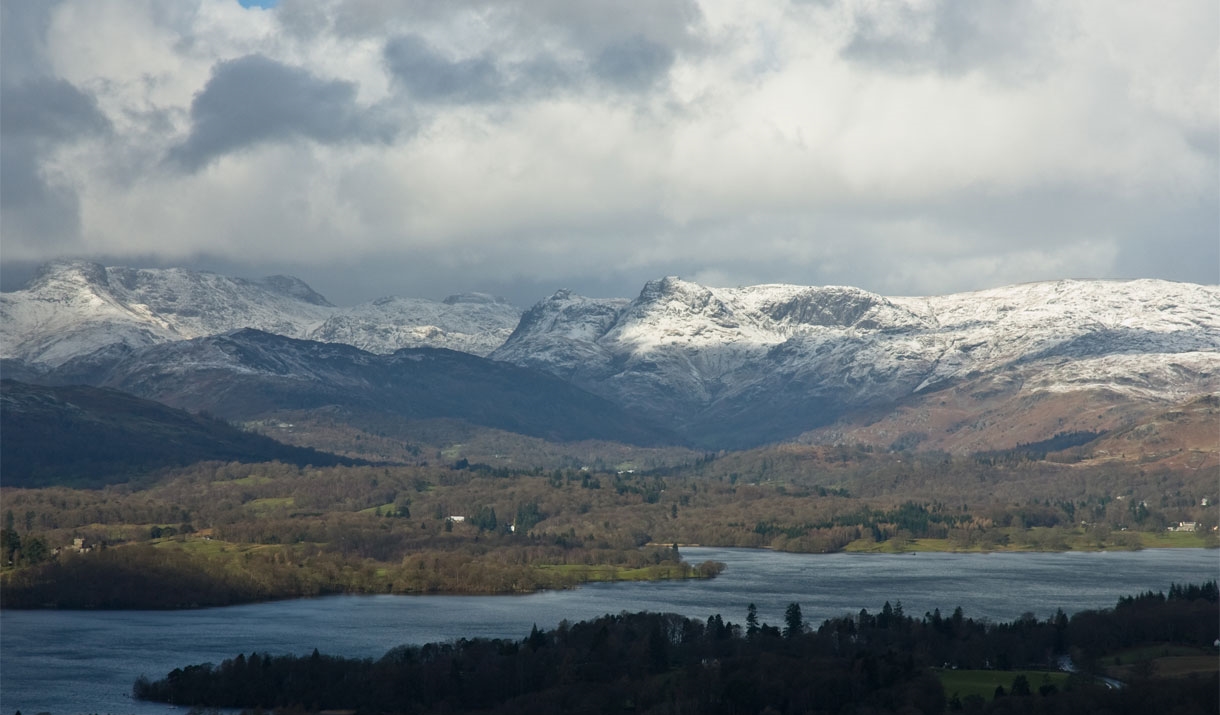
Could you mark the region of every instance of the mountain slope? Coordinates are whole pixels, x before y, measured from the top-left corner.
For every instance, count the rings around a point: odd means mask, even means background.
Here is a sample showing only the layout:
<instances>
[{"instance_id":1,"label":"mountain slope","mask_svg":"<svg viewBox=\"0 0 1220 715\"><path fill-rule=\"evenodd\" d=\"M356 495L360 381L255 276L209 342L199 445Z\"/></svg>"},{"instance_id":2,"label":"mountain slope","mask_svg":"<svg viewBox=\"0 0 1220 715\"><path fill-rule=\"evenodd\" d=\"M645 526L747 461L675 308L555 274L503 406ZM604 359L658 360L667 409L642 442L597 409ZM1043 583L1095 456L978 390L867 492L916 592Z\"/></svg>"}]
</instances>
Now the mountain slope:
<instances>
[{"instance_id":1,"label":"mountain slope","mask_svg":"<svg viewBox=\"0 0 1220 715\"><path fill-rule=\"evenodd\" d=\"M274 277L258 282L178 269L144 270L105 267L94 263L77 261L47 264L23 291L0 294L0 337L4 357L51 367L104 350L116 355L163 342L193 338L248 326L288 335L297 334L324 320L334 308L301 282L285 277Z\"/></svg>"},{"instance_id":2,"label":"mountain slope","mask_svg":"<svg viewBox=\"0 0 1220 715\"><path fill-rule=\"evenodd\" d=\"M522 311L503 299L484 294L470 293L451 296L440 302L421 299L394 297L383 298L353 307L338 309L321 324L307 331L302 337L321 342L342 343L380 354L387 354L401 348L416 347L438 347L485 356L504 342L518 323Z\"/></svg>"},{"instance_id":3,"label":"mountain slope","mask_svg":"<svg viewBox=\"0 0 1220 715\"><path fill-rule=\"evenodd\" d=\"M16 369L47 371L72 363L70 370L86 380L99 368L149 345L212 335L248 327L286 336L352 344L377 353L390 353L402 347L445 347L485 355L502 343L518 322L520 311L502 300L479 294L455 295L441 302L418 299L386 298L352 307L336 308L298 279L279 275L252 281L180 269L131 269L76 261L47 264L23 290L0 294L0 355Z\"/></svg>"},{"instance_id":4,"label":"mountain slope","mask_svg":"<svg viewBox=\"0 0 1220 715\"><path fill-rule=\"evenodd\" d=\"M305 410L333 406L371 413L388 413L411 419L454 418L489 427L558 441L601 439L645 445L659 444L677 439L599 397L543 373L455 351L426 348L402 349L390 355L376 355L350 346L292 339L246 328L226 334L153 346L133 354L113 367L102 384L181 408L207 411L231 419L249 420L284 410Z\"/></svg>"},{"instance_id":5,"label":"mountain slope","mask_svg":"<svg viewBox=\"0 0 1220 715\"><path fill-rule=\"evenodd\" d=\"M636 299L627 303L582 299L563 291L529 310L512 336L491 357L551 372L658 421L667 421L700 445L738 447L786 439L860 412L917 403L944 390L967 391L966 415L986 407L984 397L1027 400L1053 394L1111 393L1116 404L1162 406L1220 389L1220 288L1161 281L1055 281L940 297L887 298L852 288L769 285L723 290L669 278L648 283ZM979 435L986 449L1007 438L1001 423ZM1071 399L1062 399L1055 419L1072 412Z\"/></svg>"},{"instance_id":6,"label":"mountain slope","mask_svg":"<svg viewBox=\"0 0 1220 715\"><path fill-rule=\"evenodd\" d=\"M129 480L133 475L159 468L184 465L203 460L246 461L281 461L295 464L325 466L353 461L311 449L289 446L266 437L244 432L216 419L195 415L115 390L83 386L61 387L36 386L5 379L0 382L0 462L3 466L3 482L6 487L64 484L88 487Z\"/></svg>"},{"instance_id":7,"label":"mountain slope","mask_svg":"<svg viewBox=\"0 0 1220 715\"><path fill-rule=\"evenodd\" d=\"M736 448L792 439L824 443L857 442L885 447L984 451L1044 440L1064 431L1101 432L1128 427L1169 406L1220 391L1220 288L1162 281L1050 281L946 296L886 298L857 288L762 285L731 289L712 288L674 278L650 281L635 299L589 299L562 290L525 312L484 294L455 296L440 302L391 297L349 308L336 308L297 280L278 276L254 282L180 270L144 271L77 262L50 265L23 291L0 295L0 357L5 375L31 381L115 385L179 404L233 415L341 404L417 418L478 416L490 427L605 439L584 416L570 413L583 430L557 430L520 411L549 409L541 399L507 398L513 379L560 396L559 383L537 384L537 375L511 377L481 363L415 356L430 381L414 383L394 351L407 347L449 347L548 374L615 403L612 431L621 429L626 411L704 448ZM284 336L334 344L259 357L250 337L191 342L249 326ZM490 407L472 398L481 388L494 396ZM341 343L369 351L345 353Z\"/></svg>"}]
</instances>

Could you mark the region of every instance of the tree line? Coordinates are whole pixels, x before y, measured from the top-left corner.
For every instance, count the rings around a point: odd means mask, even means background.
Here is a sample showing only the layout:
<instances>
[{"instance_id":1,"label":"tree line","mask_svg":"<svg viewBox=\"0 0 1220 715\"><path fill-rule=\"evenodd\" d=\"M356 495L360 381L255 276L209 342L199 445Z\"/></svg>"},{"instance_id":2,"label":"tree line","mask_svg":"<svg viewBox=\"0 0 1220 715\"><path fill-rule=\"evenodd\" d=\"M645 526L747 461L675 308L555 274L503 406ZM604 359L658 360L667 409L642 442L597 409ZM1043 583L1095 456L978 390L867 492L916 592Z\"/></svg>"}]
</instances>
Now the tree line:
<instances>
[{"instance_id":1,"label":"tree line","mask_svg":"<svg viewBox=\"0 0 1220 715\"><path fill-rule=\"evenodd\" d=\"M77 575L113 569L116 581L133 585L145 582L121 575L144 564L172 563L174 569L216 575L218 592L239 594L242 600L341 592L412 593L446 592L499 593L566 587L603 574L580 568L602 566L633 570L630 578L703 576L665 554L672 543L766 548L802 552L907 548L915 539L938 540L937 548L961 550L1103 548L1140 548L1136 528L1158 531L1169 512L1157 502L1106 493L1074 499L1031 496L1014 503L919 500L898 494L864 497L830 480L838 467L819 456L830 471L812 482L799 477L756 484L729 477L647 473L600 473L590 470L508 471L435 467L307 467L278 463L202 463L165 472L150 483L89 490L61 487L2 490L5 512L0 537L0 588L5 606L49 604L89 606ZM119 547L143 549L124 555L104 555ZM1194 537L1202 546L1215 537L1208 531ZM76 554L75 539L81 539L90 553ZM706 458L698 464L710 469L719 459ZM133 591L133 603L148 596Z\"/></svg>"},{"instance_id":2,"label":"tree line","mask_svg":"<svg viewBox=\"0 0 1220 715\"><path fill-rule=\"evenodd\" d=\"M1028 615L1007 624L967 619L959 609L946 618L937 611L914 617L887 603L877 612L829 619L814 628L803 621L797 602L786 609L784 629L757 622L756 610L747 608L745 629L714 615L703 621L671 614L623 613L545 630L535 628L522 640L480 639L397 647L377 660L331 657L315 651L308 657L243 654L219 664L187 665L156 681L141 677L132 688L137 698L186 706L284 708L286 713L338 709L385 713L469 712L494 713L574 712L703 713L939 713L947 711L1002 713L1110 712L1118 715L1155 712L1214 713L1218 704L1218 676L1133 681L1119 691L1096 685L1088 671L1088 659L1120 647L1167 642L1209 646L1219 624L1214 581L1202 587L1178 587L1173 598L1140 597L1120 602L1116 608L1066 616L1061 612L1043 622ZM1069 679L1064 689L1044 685L1035 692L1026 679L1014 679L1011 696L993 701L947 696L932 668L1049 668L1066 653L1085 660L1085 673Z\"/></svg>"}]
</instances>

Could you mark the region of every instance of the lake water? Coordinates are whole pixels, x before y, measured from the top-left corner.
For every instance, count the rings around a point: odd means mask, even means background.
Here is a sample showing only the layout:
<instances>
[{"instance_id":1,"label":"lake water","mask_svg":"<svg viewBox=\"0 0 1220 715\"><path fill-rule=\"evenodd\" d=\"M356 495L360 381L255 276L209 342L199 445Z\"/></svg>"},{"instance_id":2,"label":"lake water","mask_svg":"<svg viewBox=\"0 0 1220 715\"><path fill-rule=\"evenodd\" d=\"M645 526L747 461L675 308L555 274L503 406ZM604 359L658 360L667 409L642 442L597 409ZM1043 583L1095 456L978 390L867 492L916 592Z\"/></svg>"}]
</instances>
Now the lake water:
<instances>
[{"instance_id":1,"label":"lake water","mask_svg":"<svg viewBox=\"0 0 1220 715\"><path fill-rule=\"evenodd\" d=\"M165 706L141 703L130 699L131 684L139 674L160 678L177 666L221 660L250 651L307 654L315 648L330 655L377 657L394 646L471 637L525 638L533 624L548 630L564 619L575 622L622 611L673 612L700 619L719 613L728 621L743 624L748 603L756 603L761 620L781 626L786 605L797 601L810 624L901 600L907 615L920 615L937 607L947 614L960 604L968 617L1008 621L1030 611L1044 619L1061 607L1067 612L1113 606L1119 596L1150 590L1167 590L1171 583L1198 583L1220 577L1220 550L1174 549L1108 553L1006 554L802 555L738 549L688 548L681 551L688 561L718 560L728 564L721 576L709 581L597 584L573 590L514 596L339 596L188 611L0 611L0 713L71 715L77 713L183 713Z\"/></svg>"}]
</instances>

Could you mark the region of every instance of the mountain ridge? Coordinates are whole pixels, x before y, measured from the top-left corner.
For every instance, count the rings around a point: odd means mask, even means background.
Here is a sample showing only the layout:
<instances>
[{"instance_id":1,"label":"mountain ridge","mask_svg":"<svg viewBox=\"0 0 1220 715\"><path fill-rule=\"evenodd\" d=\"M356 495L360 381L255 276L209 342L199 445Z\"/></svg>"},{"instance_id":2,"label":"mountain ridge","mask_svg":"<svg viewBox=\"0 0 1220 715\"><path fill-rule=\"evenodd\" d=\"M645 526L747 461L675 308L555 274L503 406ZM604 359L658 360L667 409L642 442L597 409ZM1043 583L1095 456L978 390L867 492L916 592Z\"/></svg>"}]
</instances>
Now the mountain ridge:
<instances>
[{"instance_id":1,"label":"mountain ridge","mask_svg":"<svg viewBox=\"0 0 1220 715\"><path fill-rule=\"evenodd\" d=\"M685 435L707 434L740 446L790 438L831 423L850 410L897 403L915 396L990 378L1018 385L1017 393L1110 391L1135 402L1165 404L1220 390L1220 288L1162 281L1048 281L947 296L886 298L854 288L769 285L719 290L670 278L648 282L637 298L621 306L595 300L560 292L526 312L555 317L550 323L525 321L491 357L551 372L657 420L673 419ZM600 331L583 330L592 321Z\"/></svg>"},{"instance_id":2,"label":"mountain ridge","mask_svg":"<svg viewBox=\"0 0 1220 715\"><path fill-rule=\"evenodd\" d=\"M388 297L348 307L335 307L300 279L280 275L251 280L177 268L145 269L106 266L88 261L61 261L45 264L23 289L0 294L0 358L20 361L33 369L51 370L73 361L84 364L106 359L106 353L123 354L161 343L207 336L247 327L292 337L351 344L377 353L390 353L402 347L444 347L485 355L505 340L519 321L521 311L503 300L483 294L461 294L437 301Z\"/></svg>"},{"instance_id":3,"label":"mountain ridge","mask_svg":"<svg viewBox=\"0 0 1220 715\"><path fill-rule=\"evenodd\" d=\"M70 482L91 487L126 481L138 474L172 466L182 466L199 461L281 461L298 465L326 466L364 462L308 448L287 445L264 436L243 431L213 418L177 409L118 390L85 386L38 386L7 379L0 380L0 422L5 439L0 440L5 486L42 486Z\"/></svg>"},{"instance_id":4,"label":"mountain ridge","mask_svg":"<svg viewBox=\"0 0 1220 715\"><path fill-rule=\"evenodd\" d=\"M391 296L350 308L335 308L303 282L280 275L255 282L175 269L136 270L76 262L50 265L22 292L0 294L0 352L6 374L39 381L117 385L112 368L156 359L189 362L198 375L210 357L164 346L226 334L243 327L390 356L404 346L454 349L552 375L707 449L736 448L786 440L910 444L954 451L987 450L1047 439L1069 423L1085 431L1122 428L1147 412L1220 391L1220 287L1148 279L1043 281L941 296L887 297L855 287L770 284L732 288L708 287L672 276L648 281L634 298L586 298L564 288L524 311L486 294L462 294L439 302ZM1097 421L1081 424L1084 411Z\"/></svg>"},{"instance_id":5,"label":"mountain ridge","mask_svg":"<svg viewBox=\"0 0 1220 715\"><path fill-rule=\"evenodd\" d=\"M545 373L444 348L404 348L388 355L377 355L349 345L291 338L247 328L223 334L151 346L129 355L112 366L98 384L192 411L205 411L232 420L252 420L281 411L341 407L369 413L383 412L412 419L455 418L476 424L562 442L598 438L643 445L680 441L662 428L632 416L610 402Z\"/></svg>"}]
</instances>

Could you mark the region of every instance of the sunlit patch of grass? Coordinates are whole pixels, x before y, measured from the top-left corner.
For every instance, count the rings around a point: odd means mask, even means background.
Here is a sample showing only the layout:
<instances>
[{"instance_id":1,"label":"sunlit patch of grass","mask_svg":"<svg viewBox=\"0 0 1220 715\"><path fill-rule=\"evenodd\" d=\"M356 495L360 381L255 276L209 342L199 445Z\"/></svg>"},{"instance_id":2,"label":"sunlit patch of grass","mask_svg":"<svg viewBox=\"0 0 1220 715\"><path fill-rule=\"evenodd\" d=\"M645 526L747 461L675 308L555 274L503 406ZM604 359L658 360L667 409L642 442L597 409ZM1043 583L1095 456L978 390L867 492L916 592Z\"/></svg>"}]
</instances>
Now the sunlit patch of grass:
<instances>
[{"instance_id":1,"label":"sunlit patch of grass","mask_svg":"<svg viewBox=\"0 0 1220 715\"><path fill-rule=\"evenodd\" d=\"M232 484L237 485L247 485L252 486L266 484L272 482L272 478L264 475L250 475L250 476L229 480L220 480L216 483Z\"/></svg>"},{"instance_id":2,"label":"sunlit patch of grass","mask_svg":"<svg viewBox=\"0 0 1220 715\"><path fill-rule=\"evenodd\" d=\"M891 539L881 542L876 542L869 538L862 538L849 543L844 549L848 552L859 553L915 553L920 552L935 553L971 551L983 551L982 547L968 547L964 548L948 539L925 538L905 539ZM1013 550L1008 547L1003 550Z\"/></svg>"},{"instance_id":3,"label":"sunlit patch of grass","mask_svg":"<svg viewBox=\"0 0 1220 715\"><path fill-rule=\"evenodd\" d=\"M1138 535L1143 546L1147 548L1162 548L1166 547L1187 548L1217 547L1217 538L1213 535L1206 532L1179 532L1161 531L1159 532L1139 532Z\"/></svg>"},{"instance_id":4,"label":"sunlit patch of grass","mask_svg":"<svg viewBox=\"0 0 1220 715\"><path fill-rule=\"evenodd\" d=\"M844 547L845 552L862 553L957 552L962 553L1129 550L1147 547L1158 548L1214 548L1220 545L1220 540L1213 534L1202 532L1116 532L1103 539L1078 529L1047 538L1045 529L1024 530L1014 527L1000 530L1003 540L966 544L947 539L923 538L892 538L881 542L865 537L851 542Z\"/></svg>"},{"instance_id":5,"label":"sunlit patch of grass","mask_svg":"<svg viewBox=\"0 0 1220 715\"><path fill-rule=\"evenodd\" d=\"M901 544L897 541L893 539L877 542L869 538L862 538L851 542L844 547L844 551L856 553L901 553L905 551L905 542Z\"/></svg>"},{"instance_id":6,"label":"sunlit patch of grass","mask_svg":"<svg viewBox=\"0 0 1220 715\"><path fill-rule=\"evenodd\" d=\"M157 548L178 550L200 556L230 558L253 552L284 549L293 547L275 544L238 543L217 539L189 536L184 539L180 536L174 536L155 540L151 543Z\"/></svg>"},{"instance_id":7,"label":"sunlit patch of grass","mask_svg":"<svg viewBox=\"0 0 1220 715\"><path fill-rule=\"evenodd\" d=\"M293 497L270 497L251 500L243 505L246 508L257 513L264 513L280 509L286 509L294 506L294 501Z\"/></svg>"},{"instance_id":8,"label":"sunlit patch of grass","mask_svg":"<svg viewBox=\"0 0 1220 715\"><path fill-rule=\"evenodd\" d=\"M685 565L664 564L635 568L607 565L560 564L558 565L540 565L536 567L544 572L550 572L563 577L566 582L581 583L627 581L642 581L691 578L699 576L697 571Z\"/></svg>"},{"instance_id":9,"label":"sunlit patch of grass","mask_svg":"<svg viewBox=\"0 0 1220 715\"><path fill-rule=\"evenodd\" d=\"M392 502L390 503L378 505L360 510L356 513L375 515L390 514L395 513L397 506Z\"/></svg>"}]
</instances>

